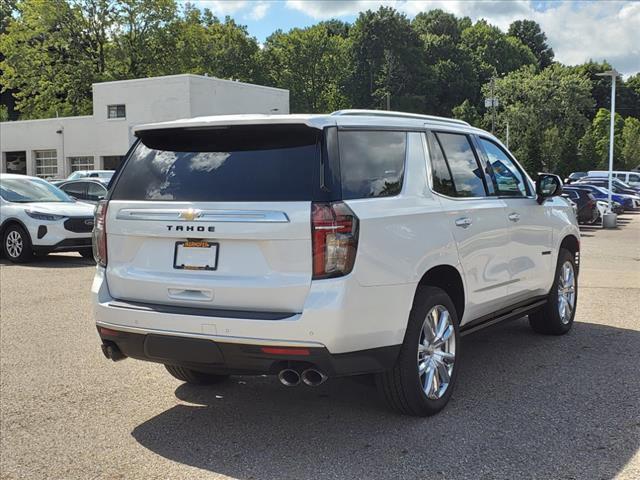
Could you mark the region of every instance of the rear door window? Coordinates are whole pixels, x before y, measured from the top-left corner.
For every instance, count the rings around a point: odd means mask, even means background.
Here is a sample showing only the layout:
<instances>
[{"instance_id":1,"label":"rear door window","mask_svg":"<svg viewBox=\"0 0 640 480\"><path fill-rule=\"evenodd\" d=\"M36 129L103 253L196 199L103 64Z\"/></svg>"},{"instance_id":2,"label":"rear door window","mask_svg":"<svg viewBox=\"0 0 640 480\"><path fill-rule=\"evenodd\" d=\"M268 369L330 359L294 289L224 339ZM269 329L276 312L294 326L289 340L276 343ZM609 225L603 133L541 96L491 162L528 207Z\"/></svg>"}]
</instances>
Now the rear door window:
<instances>
[{"instance_id":1,"label":"rear door window","mask_svg":"<svg viewBox=\"0 0 640 480\"><path fill-rule=\"evenodd\" d=\"M339 148L342 191L342 198L349 199L394 196L401 192L403 182L406 151L406 132L388 131L339 131Z\"/></svg>"},{"instance_id":2,"label":"rear door window","mask_svg":"<svg viewBox=\"0 0 640 480\"><path fill-rule=\"evenodd\" d=\"M320 151L321 131L304 125L243 125L215 128L204 128L153 130L141 132L139 142L128 158L115 182L111 198L115 200L189 201L217 202L222 201L296 201L311 200L316 187L320 162Z\"/></svg>"},{"instance_id":3,"label":"rear door window","mask_svg":"<svg viewBox=\"0 0 640 480\"><path fill-rule=\"evenodd\" d=\"M435 136L432 132L428 132L427 137L429 150L432 175L433 190L444 195L455 197L456 193L453 182L451 173L448 166L439 143Z\"/></svg>"},{"instance_id":4,"label":"rear door window","mask_svg":"<svg viewBox=\"0 0 640 480\"><path fill-rule=\"evenodd\" d=\"M450 170L455 190L455 196L460 197L484 197L487 195L484 182L484 174L477 160L474 152L467 136L463 134L437 132L436 136L444 152L445 158Z\"/></svg>"}]
</instances>

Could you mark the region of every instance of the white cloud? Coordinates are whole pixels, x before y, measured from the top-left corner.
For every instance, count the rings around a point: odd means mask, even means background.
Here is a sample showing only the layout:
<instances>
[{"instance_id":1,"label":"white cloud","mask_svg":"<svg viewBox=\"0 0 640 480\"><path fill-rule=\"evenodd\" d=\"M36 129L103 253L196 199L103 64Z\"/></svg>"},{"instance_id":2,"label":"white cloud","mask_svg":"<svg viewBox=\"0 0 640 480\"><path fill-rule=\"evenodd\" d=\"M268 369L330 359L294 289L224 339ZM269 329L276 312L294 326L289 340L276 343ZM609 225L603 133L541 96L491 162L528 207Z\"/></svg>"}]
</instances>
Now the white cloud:
<instances>
[{"instance_id":1,"label":"white cloud","mask_svg":"<svg viewBox=\"0 0 640 480\"><path fill-rule=\"evenodd\" d=\"M531 1L519 0L509 2L496 0L352 0L341 1L320 0L287 0L287 7L301 12L317 20L335 17L352 16L368 9L376 9L381 5L391 6L413 17L419 12L437 8L462 16L469 16L473 21L484 18L505 31L512 21L525 18L537 21L547 36L549 45L553 48L558 61L568 64L578 64L591 59L598 61L607 60L617 69L627 75L640 71L640 2L609 1L605 2L573 1L549 2L545 11L535 10Z\"/></svg>"},{"instance_id":2,"label":"white cloud","mask_svg":"<svg viewBox=\"0 0 640 480\"><path fill-rule=\"evenodd\" d=\"M250 12L247 14L247 18L254 20L260 20L264 18L267 12L271 5L271 4L266 1L258 1L253 4Z\"/></svg>"},{"instance_id":3,"label":"white cloud","mask_svg":"<svg viewBox=\"0 0 640 480\"><path fill-rule=\"evenodd\" d=\"M217 16L232 15L247 7L247 0L196 0L191 2L203 8L208 8Z\"/></svg>"}]
</instances>

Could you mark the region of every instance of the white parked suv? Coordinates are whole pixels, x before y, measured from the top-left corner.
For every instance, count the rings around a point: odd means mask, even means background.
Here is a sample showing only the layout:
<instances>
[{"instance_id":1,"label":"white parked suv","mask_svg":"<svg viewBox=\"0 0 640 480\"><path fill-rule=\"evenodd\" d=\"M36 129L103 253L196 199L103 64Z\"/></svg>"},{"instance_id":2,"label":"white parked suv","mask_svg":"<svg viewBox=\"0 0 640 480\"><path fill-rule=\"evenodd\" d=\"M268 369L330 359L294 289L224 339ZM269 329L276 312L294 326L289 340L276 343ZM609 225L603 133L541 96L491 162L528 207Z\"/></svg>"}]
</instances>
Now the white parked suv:
<instances>
[{"instance_id":1,"label":"white parked suv","mask_svg":"<svg viewBox=\"0 0 640 480\"><path fill-rule=\"evenodd\" d=\"M43 255L51 252L76 251L85 257L92 258L91 237L94 220L94 206L77 202L61 190L42 179L19 174L0 174L0 235L4 255L12 262L21 263L33 259L34 254Z\"/></svg>"},{"instance_id":2,"label":"white parked suv","mask_svg":"<svg viewBox=\"0 0 640 480\"><path fill-rule=\"evenodd\" d=\"M410 415L432 415L444 407L453 391L462 355L460 337L490 324L527 315L535 332L563 335L571 328L576 308L579 246L579 232L573 209L560 195L562 186L558 176L540 174L535 192L533 182L497 138L462 121L403 113L349 110L326 115L248 115L199 118L140 126L136 130L137 141L113 183L108 198L97 205L93 247L99 264L92 288L97 326L105 356L114 360L130 357L165 364L172 376L190 383L217 383L232 374L275 374L284 385L318 385L327 378L374 373L380 390L393 408Z\"/></svg>"}]
</instances>

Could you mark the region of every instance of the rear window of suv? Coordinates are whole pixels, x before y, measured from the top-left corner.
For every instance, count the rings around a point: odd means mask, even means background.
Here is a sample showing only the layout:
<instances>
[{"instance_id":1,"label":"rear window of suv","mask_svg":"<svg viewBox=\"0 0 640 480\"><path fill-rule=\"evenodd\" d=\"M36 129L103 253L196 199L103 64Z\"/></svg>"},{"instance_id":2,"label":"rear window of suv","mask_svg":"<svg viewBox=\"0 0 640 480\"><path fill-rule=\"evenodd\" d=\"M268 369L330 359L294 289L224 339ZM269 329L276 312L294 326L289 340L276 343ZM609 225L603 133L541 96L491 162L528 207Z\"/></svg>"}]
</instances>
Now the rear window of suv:
<instances>
[{"instance_id":1,"label":"rear window of suv","mask_svg":"<svg viewBox=\"0 0 640 480\"><path fill-rule=\"evenodd\" d=\"M398 195L401 191L403 182L407 132L391 131L339 131L340 168L343 199L351 199L392 196Z\"/></svg>"},{"instance_id":2,"label":"rear window of suv","mask_svg":"<svg viewBox=\"0 0 640 480\"><path fill-rule=\"evenodd\" d=\"M321 149L321 131L302 125L270 125L248 126L244 125L215 128L168 129L144 131L140 133L140 140L128 158L114 186L111 198L115 200L192 201L301 201L311 200L313 196L315 172L319 168Z\"/></svg>"}]
</instances>

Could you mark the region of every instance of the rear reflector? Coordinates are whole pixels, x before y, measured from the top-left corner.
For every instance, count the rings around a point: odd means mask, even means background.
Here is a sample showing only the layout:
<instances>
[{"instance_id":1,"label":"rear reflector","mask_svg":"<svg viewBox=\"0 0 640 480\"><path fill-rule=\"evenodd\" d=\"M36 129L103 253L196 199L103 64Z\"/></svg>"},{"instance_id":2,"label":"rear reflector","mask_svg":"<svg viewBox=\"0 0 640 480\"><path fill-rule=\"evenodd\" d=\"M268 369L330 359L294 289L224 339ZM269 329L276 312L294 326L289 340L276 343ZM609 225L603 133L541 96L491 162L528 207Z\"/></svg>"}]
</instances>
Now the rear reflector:
<instances>
[{"instance_id":1,"label":"rear reflector","mask_svg":"<svg viewBox=\"0 0 640 480\"><path fill-rule=\"evenodd\" d=\"M120 332L106 328L102 327L99 327L99 331L101 335L110 336L119 336Z\"/></svg>"},{"instance_id":2,"label":"rear reflector","mask_svg":"<svg viewBox=\"0 0 640 480\"><path fill-rule=\"evenodd\" d=\"M279 355L304 356L310 355L309 349L303 348L296 348L274 347L261 347L261 351L266 354Z\"/></svg>"}]
</instances>

